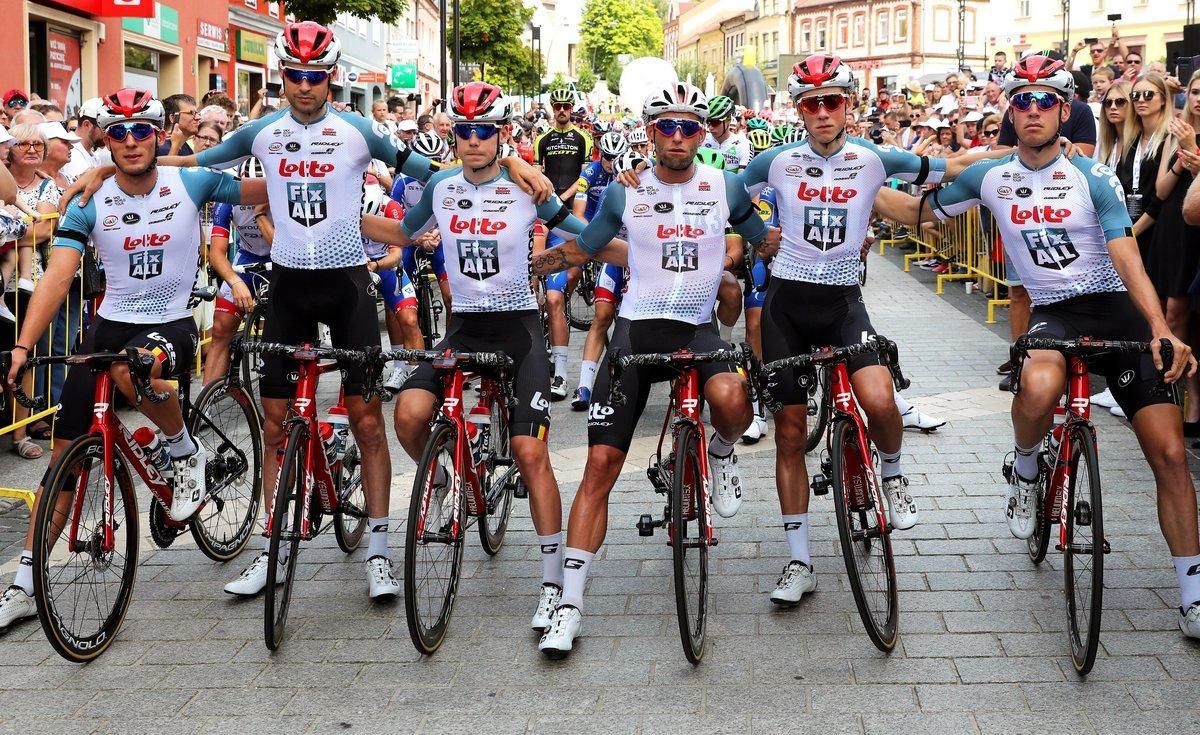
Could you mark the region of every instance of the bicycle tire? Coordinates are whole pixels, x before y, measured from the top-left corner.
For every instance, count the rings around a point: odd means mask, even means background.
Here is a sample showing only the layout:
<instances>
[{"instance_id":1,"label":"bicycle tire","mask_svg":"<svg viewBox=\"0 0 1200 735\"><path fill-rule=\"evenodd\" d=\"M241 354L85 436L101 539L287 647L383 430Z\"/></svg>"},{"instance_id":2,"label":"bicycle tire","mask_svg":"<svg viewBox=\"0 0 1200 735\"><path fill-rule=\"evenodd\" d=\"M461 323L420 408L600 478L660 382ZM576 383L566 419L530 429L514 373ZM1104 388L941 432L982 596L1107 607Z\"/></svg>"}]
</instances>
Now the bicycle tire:
<instances>
[{"instance_id":1,"label":"bicycle tire","mask_svg":"<svg viewBox=\"0 0 1200 735\"><path fill-rule=\"evenodd\" d=\"M454 483L462 486L461 478L454 477L455 428L451 425L439 422L433 428L425 447L415 476L406 528L404 590L407 625L414 646L421 654L433 654L443 642L452 610L461 569L466 523L464 508L460 497L457 507L447 510L432 485L439 466L446 468ZM445 578L434 577L441 586L433 589L426 606L418 599L429 576L429 568L444 568ZM449 553L430 561L435 544ZM453 523L456 519L460 528L456 536L453 531ZM438 528L435 533L426 528Z\"/></svg>"},{"instance_id":2,"label":"bicycle tire","mask_svg":"<svg viewBox=\"0 0 1200 735\"><path fill-rule=\"evenodd\" d=\"M357 549L365 532L367 521L365 499L365 492L362 487L361 462L356 444L352 444L346 451L339 468L337 480L338 508L335 512L333 525L335 538L340 549L348 555ZM363 513L360 517L343 511L347 503Z\"/></svg>"},{"instance_id":3,"label":"bicycle tire","mask_svg":"<svg viewBox=\"0 0 1200 735\"><path fill-rule=\"evenodd\" d=\"M1064 491L1067 495L1066 534L1067 546L1064 550L1064 589L1068 615L1068 633L1072 650L1072 663L1077 673L1083 677L1092 669L1098 649L1103 609L1103 578L1104 544L1100 469L1093 431L1085 424L1079 423L1071 428L1069 481ZM1081 470L1086 472L1086 481L1080 477Z\"/></svg>"},{"instance_id":4,"label":"bicycle tire","mask_svg":"<svg viewBox=\"0 0 1200 735\"><path fill-rule=\"evenodd\" d=\"M418 325L424 341L424 349L431 350L439 340L441 335L438 331L438 319L439 311L433 299L440 298L440 292L435 293L435 289L426 274L418 272L416 285L418 304Z\"/></svg>"},{"instance_id":5,"label":"bicycle tire","mask_svg":"<svg viewBox=\"0 0 1200 735\"><path fill-rule=\"evenodd\" d=\"M828 371L818 366L815 371L815 379L812 387L808 393L808 407L807 420L809 428L806 439L805 453L813 452L820 444L830 420L830 385Z\"/></svg>"},{"instance_id":6,"label":"bicycle tire","mask_svg":"<svg viewBox=\"0 0 1200 735\"><path fill-rule=\"evenodd\" d=\"M521 477L511 454L507 411L500 397L493 397L490 410L489 454L485 469L480 478L485 507L477 523L482 548L490 557L499 552L503 544L512 508L515 488ZM508 464L497 465L496 457L507 458Z\"/></svg>"},{"instance_id":7,"label":"bicycle tire","mask_svg":"<svg viewBox=\"0 0 1200 735\"><path fill-rule=\"evenodd\" d=\"M102 511L105 504L103 461L104 442L100 434L88 434L72 441L51 470L37 506L33 542L33 575L38 618L50 645L65 659L79 664L94 660L109 648L121 627L131 601L136 575L139 540L139 520L133 481L120 453L114 455L114 551L106 553L98 549L104 530ZM61 550L67 542L64 536L70 533L64 511L56 511L61 498L70 503L80 491L84 500L73 502L82 510L79 524L82 546L78 553L68 552L64 559ZM116 588L114 594L98 594L91 588L81 593L77 588L89 576L93 578L109 571L119 572L111 578ZM93 603L96 613L94 623L80 620L81 614L89 613ZM81 516L91 507L95 515L90 523ZM60 548L59 558L51 559L51 549ZM53 530L56 523L62 524L58 531Z\"/></svg>"},{"instance_id":8,"label":"bicycle tire","mask_svg":"<svg viewBox=\"0 0 1200 735\"><path fill-rule=\"evenodd\" d=\"M1035 501L1034 534L1027 540L1027 552L1031 562L1036 565L1041 563L1045 558L1048 548L1052 525L1052 518L1047 512L1046 502L1049 485L1052 480L1052 470L1044 470L1041 474L1038 481Z\"/></svg>"},{"instance_id":9,"label":"bicycle tire","mask_svg":"<svg viewBox=\"0 0 1200 735\"><path fill-rule=\"evenodd\" d=\"M242 386L253 399L261 396L259 385L261 377L260 368L262 357L256 353L244 352L241 357L240 371ZM267 305L265 301L261 300L255 304L249 315L244 319L241 332L243 342L255 341L261 339L264 330ZM260 412L261 420L261 409L255 401L256 410Z\"/></svg>"},{"instance_id":10,"label":"bicycle tire","mask_svg":"<svg viewBox=\"0 0 1200 735\"><path fill-rule=\"evenodd\" d=\"M700 442L695 425L683 424L678 431L674 446L674 464L670 488L671 524L669 538L672 549L674 584L678 625L685 656L693 664L698 664L704 655L707 618L709 553L705 487L707 483L701 465Z\"/></svg>"},{"instance_id":11,"label":"bicycle tire","mask_svg":"<svg viewBox=\"0 0 1200 735\"><path fill-rule=\"evenodd\" d=\"M255 401L243 386L228 385L222 377L205 386L189 410L189 433L207 452L207 483L212 496L191 519L188 526L199 549L212 560L223 562L234 559L243 551L254 531L261 501L263 452L261 423Z\"/></svg>"},{"instance_id":12,"label":"bicycle tire","mask_svg":"<svg viewBox=\"0 0 1200 735\"><path fill-rule=\"evenodd\" d=\"M565 296L565 311L568 324L574 329L585 332L589 331L595 316L595 286L596 282L594 260L583 267L581 276L575 285Z\"/></svg>"},{"instance_id":13,"label":"bicycle tire","mask_svg":"<svg viewBox=\"0 0 1200 735\"><path fill-rule=\"evenodd\" d=\"M308 425L296 422L288 432L275 495L268 551L267 583L265 587L264 610L264 638L268 649L277 650L284 637L300 541L300 532L304 509L304 496L311 490L306 485L305 470L309 440ZM284 581L278 585L269 583L277 578L280 563L285 564ZM288 552L286 561L280 561L280 549L286 544L282 534L286 531L290 537L286 541Z\"/></svg>"},{"instance_id":14,"label":"bicycle tire","mask_svg":"<svg viewBox=\"0 0 1200 735\"><path fill-rule=\"evenodd\" d=\"M831 478L842 554L858 612L871 641L881 651L890 652L898 641L899 625L898 592L893 553L887 529L879 527L878 514L875 504L879 499L869 493L870 485L865 473L874 473L874 467L862 459L869 447L860 447L857 426L849 419L839 419L832 427Z\"/></svg>"}]
</instances>

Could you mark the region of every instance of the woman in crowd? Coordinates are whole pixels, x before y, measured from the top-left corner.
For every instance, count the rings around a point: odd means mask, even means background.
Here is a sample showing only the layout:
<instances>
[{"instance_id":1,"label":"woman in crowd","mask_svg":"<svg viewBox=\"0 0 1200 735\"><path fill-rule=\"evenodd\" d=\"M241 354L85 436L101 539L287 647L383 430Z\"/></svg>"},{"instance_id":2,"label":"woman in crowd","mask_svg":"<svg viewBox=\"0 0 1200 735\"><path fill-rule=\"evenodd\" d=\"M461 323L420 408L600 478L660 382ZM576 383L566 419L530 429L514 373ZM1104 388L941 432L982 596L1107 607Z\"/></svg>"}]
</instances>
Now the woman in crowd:
<instances>
[{"instance_id":1,"label":"woman in crowd","mask_svg":"<svg viewBox=\"0 0 1200 735\"><path fill-rule=\"evenodd\" d=\"M1122 157L1117 173L1126 194L1126 201L1130 216L1134 223L1134 232L1144 262L1149 270L1150 249L1155 222L1162 204L1156 195L1156 181L1164 144L1169 136L1169 127L1172 116L1165 80L1160 75L1148 73L1134 83L1130 98L1141 128L1140 136L1128 138L1130 142Z\"/></svg>"},{"instance_id":2,"label":"woman in crowd","mask_svg":"<svg viewBox=\"0 0 1200 735\"><path fill-rule=\"evenodd\" d=\"M1104 163L1114 170L1118 170L1124 153L1129 143L1141 135L1140 118L1131 112L1130 97L1132 86L1128 81L1120 81L1109 86L1100 103L1102 109L1098 128L1099 138L1096 159Z\"/></svg>"}]
</instances>

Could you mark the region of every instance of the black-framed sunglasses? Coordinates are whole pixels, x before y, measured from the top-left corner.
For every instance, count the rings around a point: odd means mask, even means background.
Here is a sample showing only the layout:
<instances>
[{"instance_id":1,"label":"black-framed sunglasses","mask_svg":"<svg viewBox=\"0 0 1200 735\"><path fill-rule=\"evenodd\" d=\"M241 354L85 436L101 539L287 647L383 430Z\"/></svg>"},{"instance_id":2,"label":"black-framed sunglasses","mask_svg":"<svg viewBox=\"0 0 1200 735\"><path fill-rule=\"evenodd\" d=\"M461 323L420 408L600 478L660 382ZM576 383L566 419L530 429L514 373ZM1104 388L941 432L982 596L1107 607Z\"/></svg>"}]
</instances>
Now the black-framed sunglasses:
<instances>
[{"instance_id":1,"label":"black-framed sunglasses","mask_svg":"<svg viewBox=\"0 0 1200 735\"><path fill-rule=\"evenodd\" d=\"M982 137L997 137L999 130L997 129L990 129L982 132Z\"/></svg>"},{"instance_id":2,"label":"black-framed sunglasses","mask_svg":"<svg viewBox=\"0 0 1200 735\"><path fill-rule=\"evenodd\" d=\"M1154 99L1157 94L1157 90L1143 90L1139 91L1133 91L1130 95L1130 99L1135 102L1143 101L1148 102Z\"/></svg>"},{"instance_id":3,"label":"black-framed sunglasses","mask_svg":"<svg viewBox=\"0 0 1200 735\"><path fill-rule=\"evenodd\" d=\"M16 109L22 109L28 107L28 100L20 98L14 98L5 106Z\"/></svg>"},{"instance_id":4,"label":"black-framed sunglasses","mask_svg":"<svg viewBox=\"0 0 1200 735\"><path fill-rule=\"evenodd\" d=\"M1123 108L1127 106L1129 100L1127 98L1119 97L1104 99L1101 106L1108 108Z\"/></svg>"},{"instance_id":5,"label":"black-framed sunglasses","mask_svg":"<svg viewBox=\"0 0 1200 735\"><path fill-rule=\"evenodd\" d=\"M1142 59L1126 58L1126 63L1129 64L1142 65Z\"/></svg>"},{"instance_id":6,"label":"black-framed sunglasses","mask_svg":"<svg viewBox=\"0 0 1200 735\"><path fill-rule=\"evenodd\" d=\"M570 103L556 103L551 105L552 109L556 111L569 111L573 109L573 105Z\"/></svg>"}]
</instances>

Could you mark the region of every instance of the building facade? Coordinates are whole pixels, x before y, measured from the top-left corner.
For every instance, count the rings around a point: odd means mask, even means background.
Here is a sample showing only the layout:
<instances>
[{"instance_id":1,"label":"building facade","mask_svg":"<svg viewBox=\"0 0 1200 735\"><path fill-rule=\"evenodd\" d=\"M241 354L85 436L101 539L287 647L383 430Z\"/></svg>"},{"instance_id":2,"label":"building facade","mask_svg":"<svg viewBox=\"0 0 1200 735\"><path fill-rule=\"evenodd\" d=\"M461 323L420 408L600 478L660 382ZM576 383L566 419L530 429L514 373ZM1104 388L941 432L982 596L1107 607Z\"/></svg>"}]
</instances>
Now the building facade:
<instances>
[{"instance_id":1,"label":"building facade","mask_svg":"<svg viewBox=\"0 0 1200 735\"><path fill-rule=\"evenodd\" d=\"M1095 38L1106 42L1111 39L1113 23L1108 20L1108 14L1121 14L1122 18L1116 22L1119 35L1129 50L1141 52L1145 62L1168 61L1166 43L1183 41L1183 29L1187 15L1187 4L1173 0L1134 0L1127 2L1112 0L1096 0L1092 3L1071 3L1069 20L1070 36L1066 44L1066 52L1085 38ZM1011 57L1029 49L1061 48L1063 38L1063 16L1061 3L1038 3L1033 0L994 0L992 9L995 18L1003 19L1003 23L989 26L997 31L988 33L989 55L994 51L1005 51ZM1091 63L1084 50L1075 60L1080 64Z\"/></svg>"}]
</instances>

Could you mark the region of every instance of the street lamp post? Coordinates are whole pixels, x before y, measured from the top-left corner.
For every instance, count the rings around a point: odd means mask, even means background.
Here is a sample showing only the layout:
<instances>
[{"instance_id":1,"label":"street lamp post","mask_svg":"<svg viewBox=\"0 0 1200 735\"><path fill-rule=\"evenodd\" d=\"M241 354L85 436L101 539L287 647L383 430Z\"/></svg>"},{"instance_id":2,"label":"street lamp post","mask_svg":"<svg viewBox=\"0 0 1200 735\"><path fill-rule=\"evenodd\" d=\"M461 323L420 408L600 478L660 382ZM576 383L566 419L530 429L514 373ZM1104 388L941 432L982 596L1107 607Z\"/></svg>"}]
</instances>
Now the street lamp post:
<instances>
[{"instance_id":1,"label":"street lamp post","mask_svg":"<svg viewBox=\"0 0 1200 735\"><path fill-rule=\"evenodd\" d=\"M439 34L440 78L440 90L439 99L445 100L447 96L447 66L446 59L447 55L446 48L446 0L439 0Z\"/></svg>"},{"instance_id":2,"label":"street lamp post","mask_svg":"<svg viewBox=\"0 0 1200 735\"><path fill-rule=\"evenodd\" d=\"M454 48L453 71L453 82L455 87L459 86L460 82L461 50L461 42L459 22L459 17L460 5L459 0L453 0L453 26Z\"/></svg>"},{"instance_id":3,"label":"street lamp post","mask_svg":"<svg viewBox=\"0 0 1200 735\"><path fill-rule=\"evenodd\" d=\"M537 99L540 95L541 78L540 71L540 26L531 26L531 66L534 75L533 94L534 99Z\"/></svg>"}]
</instances>

